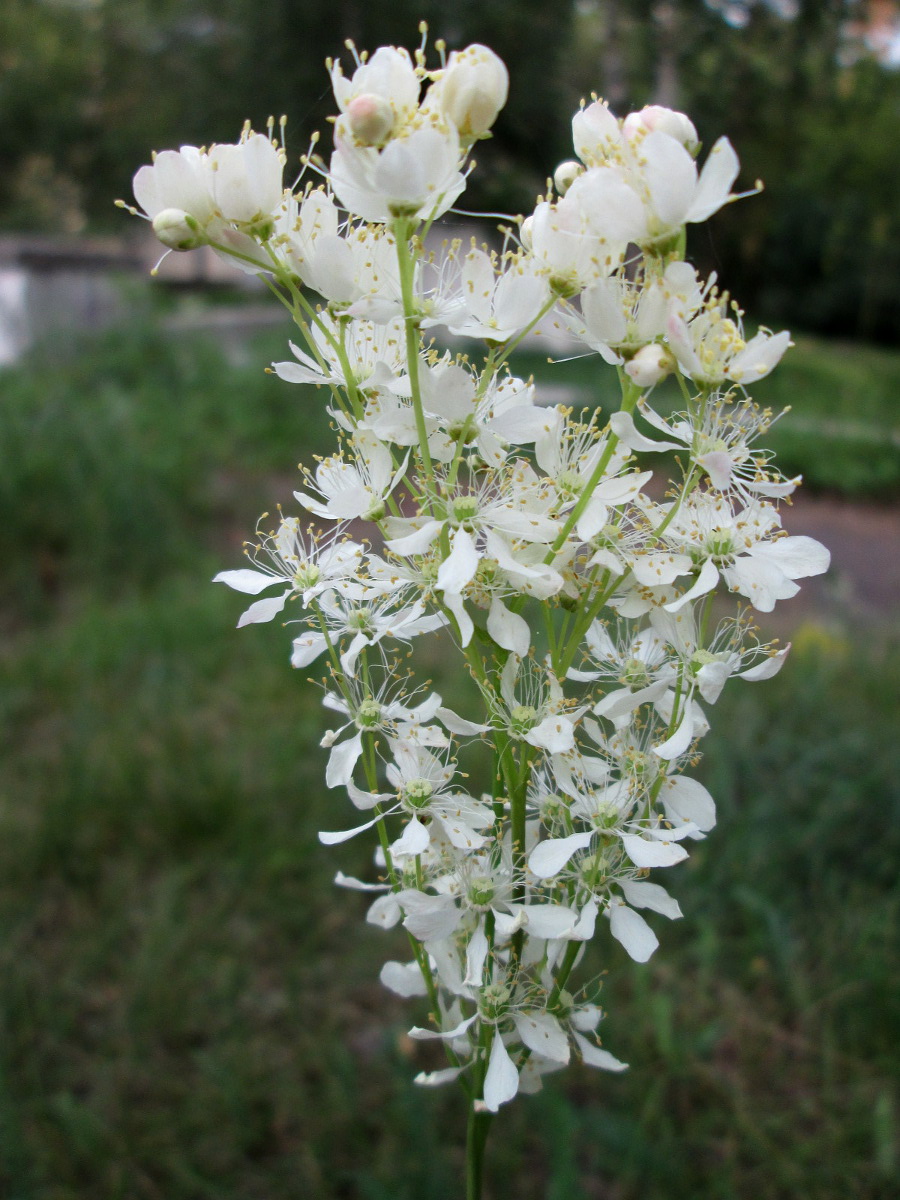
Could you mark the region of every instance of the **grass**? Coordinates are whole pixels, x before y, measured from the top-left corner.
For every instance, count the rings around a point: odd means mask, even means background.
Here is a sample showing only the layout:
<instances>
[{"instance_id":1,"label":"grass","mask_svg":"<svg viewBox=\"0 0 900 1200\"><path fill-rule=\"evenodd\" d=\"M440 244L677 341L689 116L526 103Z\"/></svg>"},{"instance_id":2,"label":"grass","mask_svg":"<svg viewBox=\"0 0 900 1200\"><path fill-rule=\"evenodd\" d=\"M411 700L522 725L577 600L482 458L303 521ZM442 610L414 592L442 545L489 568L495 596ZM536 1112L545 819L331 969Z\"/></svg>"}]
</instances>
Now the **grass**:
<instances>
[{"instance_id":1,"label":"grass","mask_svg":"<svg viewBox=\"0 0 900 1200\"><path fill-rule=\"evenodd\" d=\"M385 957L405 957L403 938L364 925L364 898L332 888L333 872L370 870L364 839L325 851L314 833L351 819L345 800L323 788L319 738L326 725L315 691L287 666L287 634L276 625L232 630L242 599L207 582L214 571L233 564L256 511L290 495L293 459L329 447L327 421L309 416L308 397L247 367L224 368L214 346L162 339L151 329L136 337L106 339L77 361L5 374L0 433L5 450L0 718L7 745L0 771L0 1195L11 1200L457 1200L463 1149L458 1095L412 1088L421 1052L404 1034L422 1012L386 994L376 979ZM632 1065L622 1078L574 1068L500 1114L489 1157L490 1197L530 1200L888 1200L896 1194L900 1007L896 985L900 915L900 774L892 709L900 686L900 647L882 632L861 639L811 626L799 632L789 665L775 681L725 690L701 768L720 805L720 826L669 879L687 916L660 931L662 945L650 965L637 967L606 937L591 952L606 975L606 1044ZM445 693L458 686L438 655L430 665ZM834 375L840 357L824 349L817 381ZM282 337L260 340L260 360L281 355Z\"/></svg>"}]
</instances>

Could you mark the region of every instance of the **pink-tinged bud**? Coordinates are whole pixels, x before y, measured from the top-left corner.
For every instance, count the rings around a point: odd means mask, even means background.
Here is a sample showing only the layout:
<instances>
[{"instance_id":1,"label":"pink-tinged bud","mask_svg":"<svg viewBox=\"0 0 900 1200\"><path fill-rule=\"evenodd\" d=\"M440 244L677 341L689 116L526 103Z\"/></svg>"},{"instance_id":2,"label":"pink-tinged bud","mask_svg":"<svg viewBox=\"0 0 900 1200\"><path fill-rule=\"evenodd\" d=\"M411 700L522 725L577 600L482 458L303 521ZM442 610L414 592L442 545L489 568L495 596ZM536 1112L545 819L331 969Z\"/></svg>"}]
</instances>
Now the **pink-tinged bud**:
<instances>
[{"instance_id":1,"label":"pink-tinged bud","mask_svg":"<svg viewBox=\"0 0 900 1200\"><path fill-rule=\"evenodd\" d=\"M487 134L508 97L508 73L505 64L492 50L480 44L472 44L461 51L452 53L438 84L441 109L446 117L454 124L463 138L477 138Z\"/></svg>"},{"instance_id":2,"label":"pink-tinged bud","mask_svg":"<svg viewBox=\"0 0 900 1200\"><path fill-rule=\"evenodd\" d=\"M199 247L205 241L200 234L197 222L181 209L167 208L159 212L152 220L152 228L158 239L171 250L186 251Z\"/></svg>"},{"instance_id":3,"label":"pink-tinged bud","mask_svg":"<svg viewBox=\"0 0 900 1200\"><path fill-rule=\"evenodd\" d=\"M656 342L642 347L625 366L625 371L635 384L642 389L653 387L670 374L674 366L674 360L668 349Z\"/></svg>"},{"instance_id":4,"label":"pink-tinged bud","mask_svg":"<svg viewBox=\"0 0 900 1200\"><path fill-rule=\"evenodd\" d=\"M558 195L564 196L575 181L584 171L582 164L573 160L568 160L558 165L553 176L554 186Z\"/></svg>"},{"instance_id":5,"label":"pink-tinged bud","mask_svg":"<svg viewBox=\"0 0 900 1200\"><path fill-rule=\"evenodd\" d=\"M648 105L638 112L629 114L622 125L626 136L631 138L638 132L661 132L673 138L685 147L693 157L700 151L700 143L695 126L685 114L659 105Z\"/></svg>"},{"instance_id":6,"label":"pink-tinged bud","mask_svg":"<svg viewBox=\"0 0 900 1200\"><path fill-rule=\"evenodd\" d=\"M350 129L357 144L368 146L379 146L386 141L393 129L395 118L390 103L384 97L371 93L357 96L348 103L346 112Z\"/></svg>"}]
</instances>

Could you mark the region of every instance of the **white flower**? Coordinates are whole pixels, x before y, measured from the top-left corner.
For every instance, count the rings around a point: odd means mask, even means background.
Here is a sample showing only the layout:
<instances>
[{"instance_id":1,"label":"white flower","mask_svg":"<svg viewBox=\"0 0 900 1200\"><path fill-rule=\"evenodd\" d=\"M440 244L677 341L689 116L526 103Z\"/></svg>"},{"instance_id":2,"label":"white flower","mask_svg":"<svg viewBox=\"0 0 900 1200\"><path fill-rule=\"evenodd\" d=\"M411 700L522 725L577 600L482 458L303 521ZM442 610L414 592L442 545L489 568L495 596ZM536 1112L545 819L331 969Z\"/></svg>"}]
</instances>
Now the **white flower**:
<instances>
[{"instance_id":1,"label":"white flower","mask_svg":"<svg viewBox=\"0 0 900 1200\"><path fill-rule=\"evenodd\" d=\"M336 317L325 313L312 328L312 338L317 357L307 354L293 343L288 343L298 362L285 361L273 363L272 368L276 375L287 382L316 385L335 384L348 388L382 388L393 382L397 375L406 370L405 337L402 321L396 320L382 325L362 320Z\"/></svg>"},{"instance_id":2,"label":"white flower","mask_svg":"<svg viewBox=\"0 0 900 1200\"><path fill-rule=\"evenodd\" d=\"M571 310L565 322L573 333L601 355L606 362L617 365L627 362L626 370L631 373L632 361L646 348L662 339L667 330L667 322L674 305L681 311L691 311L702 302L694 269L683 261L668 264L663 276L638 276L635 280L619 273L595 283L580 296L580 315Z\"/></svg>"},{"instance_id":3,"label":"white flower","mask_svg":"<svg viewBox=\"0 0 900 1200\"><path fill-rule=\"evenodd\" d=\"M625 137L633 139L636 135L653 131L658 131L668 135L680 143L694 157L700 149L700 143L694 123L684 113L659 105L648 105L639 111L631 113L622 121L622 131Z\"/></svg>"},{"instance_id":4,"label":"white flower","mask_svg":"<svg viewBox=\"0 0 900 1200\"><path fill-rule=\"evenodd\" d=\"M350 540L343 526L339 526L326 537L309 529L305 538L298 518L285 518L276 533L264 536L252 555L260 569L249 568L220 572L212 581L225 583L236 590L255 595L276 583L287 584L287 589L278 596L255 602L240 618L238 626L269 621L283 609L288 597L294 594L300 595L306 607L317 597L340 582L355 578L359 570L363 553L362 546ZM257 555L265 555L272 565L260 564Z\"/></svg>"},{"instance_id":5,"label":"white flower","mask_svg":"<svg viewBox=\"0 0 900 1200\"><path fill-rule=\"evenodd\" d=\"M677 311L669 317L666 330L669 345L684 374L705 387L717 387L729 380L740 385L754 383L771 372L791 345L790 335L786 330L774 335L763 329L747 342L744 338L740 312L734 308L734 319L727 315L727 296L715 296L688 322Z\"/></svg>"},{"instance_id":6,"label":"white flower","mask_svg":"<svg viewBox=\"0 0 900 1200\"><path fill-rule=\"evenodd\" d=\"M294 639L291 663L295 668L305 667L318 658L332 645L337 645L349 637L349 643L340 652L341 669L350 675L354 672L359 655L365 647L377 645L385 639L408 642L411 638L441 627L447 622L442 614L427 615L424 600L409 600L402 590L386 595L382 589L359 587L342 593L326 592L318 600L318 613L328 632L321 632L318 621L312 631Z\"/></svg>"},{"instance_id":7,"label":"white flower","mask_svg":"<svg viewBox=\"0 0 900 1200\"><path fill-rule=\"evenodd\" d=\"M357 146L340 119L335 129L335 151L331 159L329 177L334 193L349 212L373 222L389 222L398 216L431 220L447 211L465 188L465 178L461 171L461 153L458 134L455 127L426 124L404 130L401 135L390 140L381 150L367 146Z\"/></svg>"},{"instance_id":8,"label":"white flower","mask_svg":"<svg viewBox=\"0 0 900 1200\"><path fill-rule=\"evenodd\" d=\"M483 250L473 246L463 260L461 299L465 311L449 325L450 331L460 336L504 342L536 321L548 299L549 291L546 278L536 273L534 261L520 257L507 262L504 269L497 273L495 261Z\"/></svg>"},{"instance_id":9,"label":"white flower","mask_svg":"<svg viewBox=\"0 0 900 1200\"><path fill-rule=\"evenodd\" d=\"M153 220L166 212L167 222L171 227L174 221L173 213L180 214L185 229L193 233L196 245L201 244L207 230L214 220L216 207L212 191L211 171L207 155L194 146L184 146L178 151L164 151L154 157L153 165L141 167L134 176L133 187L135 197L147 216Z\"/></svg>"},{"instance_id":10,"label":"white flower","mask_svg":"<svg viewBox=\"0 0 900 1200\"><path fill-rule=\"evenodd\" d=\"M727 137L719 138L710 152L699 175L693 157L679 141L658 129L633 142L627 178L644 203L645 225L643 232L636 240L644 247L651 250L665 246L688 223L702 222L731 200L738 198L730 192L739 170L738 159Z\"/></svg>"},{"instance_id":11,"label":"white flower","mask_svg":"<svg viewBox=\"0 0 900 1200\"><path fill-rule=\"evenodd\" d=\"M281 204L283 192L282 179L284 156L267 135L249 132L238 143L213 145L208 153L213 195L219 214L227 221L265 238L271 234L275 215Z\"/></svg>"},{"instance_id":12,"label":"white flower","mask_svg":"<svg viewBox=\"0 0 900 1200\"><path fill-rule=\"evenodd\" d=\"M751 446L757 437L768 430L774 422L771 412L760 408L748 399L736 401L733 393L713 393L702 399L690 413L676 413L666 422L648 406L640 405L640 412L651 425L677 441L658 444L659 448L677 449L679 442L690 448L692 460L703 468L711 484L717 491L736 494L746 504L756 497L776 498L791 495L801 479L785 480L771 464L772 452ZM646 448L637 444L630 430L624 439L635 448Z\"/></svg>"},{"instance_id":13,"label":"white flower","mask_svg":"<svg viewBox=\"0 0 900 1200\"><path fill-rule=\"evenodd\" d=\"M541 668L530 659L524 659L511 652L501 673L499 695L495 697L494 721L502 725L513 739L524 741L551 754L562 754L572 749L575 742L575 727L585 708L576 708L564 695L559 682L550 670Z\"/></svg>"},{"instance_id":14,"label":"white flower","mask_svg":"<svg viewBox=\"0 0 900 1200\"><path fill-rule=\"evenodd\" d=\"M391 125L384 133L385 138L395 124L401 126L413 117L418 107L421 84L419 76L408 52L403 48L386 46L378 48L372 56L363 61L357 60L357 67L351 79L345 77L339 60L331 68L331 80L335 99L342 112L347 112L357 100L371 97L387 105L392 115Z\"/></svg>"},{"instance_id":15,"label":"white flower","mask_svg":"<svg viewBox=\"0 0 900 1200\"><path fill-rule=\"evenodd\" d=\"M546 275L552 289L562 297L572 296L615 271L622 262L627 245L642 228L642 210L639 198L618 172L608 168L597 168L578 177L563 197L555 203L545 201L538 204L523 230L523 241L532 253L537 270Z\"/></svg>"},{"instance_id":16,"label":"white flower","mask_svg":"<svg viewBox=\"0 0 900 1200\"><path fill-rule=\"evenodd\" d=\"M381 520L384 515L386 498L394 490L405 471L405 462L395 470L389 449L364 429L356 434L352 443L354 456L351 462L343 457L328 457L316 468L314 485L323 500L299 491L294 493L297 500L310 511L321 517L338 520L360 518L372 521Z\"/></svg>"},{"instance_id":17,"label":"white flower","mask_svg":"<svg viewBox=\"0 0 900 1200\"><path fill-rule=\"evenodd\" d=\"M480 44L471 44L463 50L452 52L445 68L441 71L429 91L425 106L436 105L447 120L453 123L463 138L473 140L486 135L507 99L508 91L508 74L505 64L492 50Z\"/></svg>"},{"instance_id":18,"label":"white flower","mask_svg":"<svg viewBox=\"0 0 900 1200\"><path fill-rule=\"evenodd\" d=\"M725 498L708 493L695 494L682 505L662 537L667 544L689 555L699 571L696 581L682 596L666 605L668 611L675 611L698 596L707 594L715 587L721 574L730 590L744 594L759 612L771 612L777 600L790 598L799 591L796 579L822 574L829 568L830 555L822 545L807 536L780 536L780 521L776 508L764 503L753 503L735 513ZM655 511L663 517L669 506L664 504Z\"/></svg>"}]
</instances>

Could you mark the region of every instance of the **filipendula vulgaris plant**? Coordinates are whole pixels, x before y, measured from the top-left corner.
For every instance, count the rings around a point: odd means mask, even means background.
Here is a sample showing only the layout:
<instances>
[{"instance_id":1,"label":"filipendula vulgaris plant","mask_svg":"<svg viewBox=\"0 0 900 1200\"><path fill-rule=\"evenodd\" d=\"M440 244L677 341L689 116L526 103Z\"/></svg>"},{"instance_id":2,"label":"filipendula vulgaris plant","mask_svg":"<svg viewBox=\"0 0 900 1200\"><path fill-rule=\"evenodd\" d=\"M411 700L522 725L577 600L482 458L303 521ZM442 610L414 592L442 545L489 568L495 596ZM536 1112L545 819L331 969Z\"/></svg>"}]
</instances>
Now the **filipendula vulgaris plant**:
<instances>
[{"instance_id":1,"label":"filipendula vulgaris plant","mask_svg":"<svg viewBox=\"0 0 900 1200\"><path fill-rule=\"evenodd\" d=\"M729 677L760 681L779 671L788 649L758 642L751 617L798 593L797 580L825 572L830 556L817 541L782 531L777 504L795 489L757 443L773 420L746 392L774 368L790 343L787 332L744 336L739 309L685 259L686 230L734 200L739 163L727 138L719 138L698 169L699 141L687 115L654 105L618 119L600 99L581 107L572 120L575 158L558 166L546 196L506 230L502 251L452 242L431 250L433 223L455 205L466 185L474 145L488 133L507 96L507 69L491 50L476 44L426 65L424 40L415 54L391 46L353 55L352 73L328 62L337 112L328 163L311 148L297 184L286 188L284 136L245 130L237 144L164 151L134 176L134 195L161 242L176 252L207 245L238 269L260 275L292 315L298 344L272 369L282 381L319 387L339 434L335 451L304 472L295 498L310 517L282 516L250 551L252 566L222 572L215 579L254 597L239 625L289 616L294 668L325 662L324 704L337 723L325 736L325 782L364 816L354 825L338 803L326 846L372 831L378 840L370 880L337 875L338 885L372 894L369 923L408 931L410 960L386 962L380 980L391 992L424 1001L410 1038L442 1043L448 1065L415 1078L424 1087L459 1081L468 1104L467 1197L480 1197L485 1140L493 1113L575 1058L604 1071L622 1072L613 1036L602 1039L598 979L578 979L586 942L614 938L641 964L657 949L656 918L680 918L679 904L650 874L679 864L715 824L715 801L690 772L713 705ZM622 398L617 411L582 413L536 402L534 384L511 373L512 351L550 314L617 374ZM475 709L458 714L399 662L411 642L439 631L465 659ZM664 418L652 408L653 389L670 375L681 389L682 410ZM489 748L492 765L480 781L460 769L475 739ZM485 348L462 356L438 349L442 329ZM731 617L713 606L722 590L741 596ZM676 451L673 479L652 469L668 451Z\"/></svg>"}]
</instances>

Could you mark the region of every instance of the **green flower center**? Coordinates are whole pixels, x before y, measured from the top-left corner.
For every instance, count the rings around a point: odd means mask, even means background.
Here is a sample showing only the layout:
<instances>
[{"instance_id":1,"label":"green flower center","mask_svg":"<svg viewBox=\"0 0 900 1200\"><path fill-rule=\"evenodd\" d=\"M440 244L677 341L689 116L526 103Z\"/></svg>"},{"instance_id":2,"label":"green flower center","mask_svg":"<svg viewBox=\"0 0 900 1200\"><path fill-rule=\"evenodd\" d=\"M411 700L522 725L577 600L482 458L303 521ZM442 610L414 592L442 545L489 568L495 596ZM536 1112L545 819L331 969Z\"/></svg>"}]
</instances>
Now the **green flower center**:
<instances>
[{"instance_id":1,"label":"green flower center","mask_svg":"<svg viewBox=\"0 0 900 1200\"><path fill-rule=\"evenodd\" d=\"M491 1020L497 1020L504 1014L510 998L510 989L502 983L492 983L486 987L482 993L481 1002L481 1009L484 1016Z\"/></svg>"},{"instance_id":2,"label":"green flower center","mask_svg":"<svg viewBox=\"0 0 900 1200\"><path fill-rule=\"evenodd\" d=\"M715 530L708 535L705 542L705 548L709 557L716 563L729 561L733 556L735 549L734 537L730 531L724 530Z\"/></svg>"},{"instance_id":3,"label":"green flower center","mask_svg":"<svg viewBox=\"0 0 900 1200\"><path fill-rule=\"evenodd\" d=\"M371 697L367 697L359 705L355 718L355 722L360 729L369 729L377 727L380 723L382 711L381 705Z\"/></svg>"},{"instance_id":4,"label":"green flower center","mask_svg":"<svg viewBox=\"0 0 900 1200\"><path fill-rule=\"evenodd\" d=\"M297 589L303 591L316 585L319 581L321 577L321 571L319 567L312 563L303 563L296 571L294 577L294 584Z\"/></svg>"},{"instance_id":5,"label":"green flower center","mask_svg":"<svg viewBox=\"0 0 900 1200\"><path fill-rule=\"evenodd\" d=\"M349 615L347 621L348 628L368 635L375 631L375 623L373 615L370 609L366 608L359 608Z\"/></svg>"},{"instance_id":6,"label":"green flower center","mask_svg":"<svg viewBox=\"0 0 900 1200\"><path fill-rule=\"evenodd\" d=\"M565 469L556 479L556 486L559 492L567 496L574 497L579 495L583 489L584 484L579 474L575 471L570 469Z\"/></svg>"},{"instance_id":7,"label":"green flower center","mask_svg":"<svg viewBox=\"0 0 900 1200\"><path fill-rule=\"evenodd\" d=\"M402 793L402 799L407 808L417 811L427 806L433 794L433 786L430 781L422 778L412 780L404 786Z\"/></svg>"},{"instance_id":8,"label":"green flower center","mask_svg":"<svg viewBox=\"0 0 900 1200\"><path fill-rule=\"evenodd\" d=\"M529 732L537 722L537 711L533 706L525 705L517 705L510 713L511 730L515 735L523 736Z\"/></svg>"},{"instance_id":9,"label":"green flower center","mask_svg":"<svg viewBox=\"0 0 900 1200\"><path fill-rule=\"evenodd\" d=\"M489 876L477 876L471 880L468 892L468 898L471 905L476 908L485 909L489 907L495 895L495 889L493 881Z\"/></svg>"},{"instance_id":10,"label":"green flower center","mask_svg":"<svg viewBox=\"0 0 900 1200\"><path fill-rule=\"evenodd\" d=\"M632 691L648 686L651 682L651 677L646 662L635 657L631 657L624 663L623 681Z\"/></svg>"},{"instance_id":11,"label":"green flower center","mask_svg":"<svg viewBox=\"0 0 900 1200\"><path fill-rule=\"evenodd\" d=\"M470 496L463 496L454 500L452 504L452 520L454 524L464 526L471 523L471 522L478 512L478 501L476 497Z\"/></svg>"}]
</instances>

